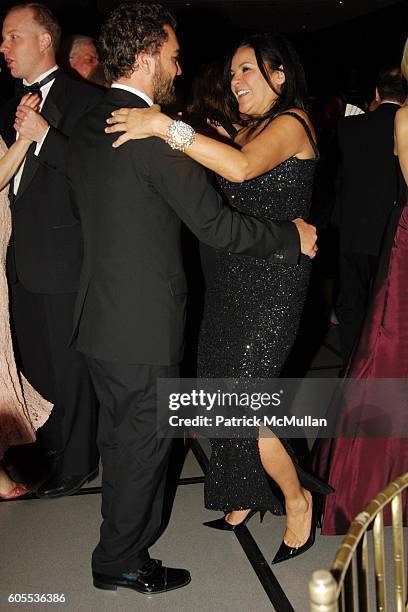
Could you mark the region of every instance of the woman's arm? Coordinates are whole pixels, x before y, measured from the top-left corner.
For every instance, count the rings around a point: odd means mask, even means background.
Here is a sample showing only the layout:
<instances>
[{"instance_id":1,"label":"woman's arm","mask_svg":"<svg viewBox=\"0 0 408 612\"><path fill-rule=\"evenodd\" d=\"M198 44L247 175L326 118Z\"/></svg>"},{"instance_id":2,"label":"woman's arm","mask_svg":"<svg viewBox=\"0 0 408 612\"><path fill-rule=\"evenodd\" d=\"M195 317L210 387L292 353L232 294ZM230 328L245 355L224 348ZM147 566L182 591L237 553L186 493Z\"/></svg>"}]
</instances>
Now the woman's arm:
<instances>
[{"instance_id":1,"label":"woman's arm","mask_svg":"<svg viewBox=\"0 0 408 612\"><path fill-rule=\"evenodd\" d=\"M294 155L308 156L309 144L303 128L298 121L288 116L283 116L277 118L250 142L246 144L239 150L233 147L197 133L193 144L186 149L185 153L200 164L233 182L240 182L256 177L270 170ZM112 126L107 129L107 133L125 131L113 145L118 146L131 139L153 136L166 140L168 127L172 123L172 119L160 112L157 106L149 109L121 109L112 113L112 117L106 121Z\"/></svg>"},{"instance_id":2,"label":"woman's arm","mask_svg":"<svg viewBox=\"0 0 408 612\"><path fill-rule=\"evenodd\" d=\"M18 170L30 146L32 141L26 138L19 137L16 142L12 145L0 160L0 189L4 188ZM26 106L37 111L40 103L40 99L38 95L34 94L26 94L23 97L18 108L22 106Z\"/></svg>"},{"instance_id":3,"label":"woman's arm","mask_svg":"<svg viewBox=\"0 0 408 612\"><path fill-rule=\"evenodd\" d=\"M8 150L0 160L0 190L6 186L17 171L25 156L31 143L30 141L23 139L18 139Z\"/></svg>"},{"instance_id":4,"label":"woman's arm","mask_svg":"<svg viewBox=\"0 0 408 612\"><path fill-rule=\"evenodd\" d=\"M402 107L397 112L395 118L395 152L398 156L401 169L406 183L408 186L408 107Z\"/></svg>"}]
</instances>

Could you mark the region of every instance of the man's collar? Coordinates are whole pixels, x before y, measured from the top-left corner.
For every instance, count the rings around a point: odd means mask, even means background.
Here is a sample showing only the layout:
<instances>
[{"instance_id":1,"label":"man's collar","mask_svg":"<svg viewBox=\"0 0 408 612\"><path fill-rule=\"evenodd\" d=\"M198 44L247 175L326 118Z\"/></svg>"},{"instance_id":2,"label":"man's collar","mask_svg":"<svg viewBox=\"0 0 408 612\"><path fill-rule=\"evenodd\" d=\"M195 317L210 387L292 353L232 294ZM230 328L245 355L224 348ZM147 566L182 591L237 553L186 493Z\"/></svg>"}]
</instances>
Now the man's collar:
<instances>
[{"instance_id":1,"label":"man's collar","mask_svg":"<svg viewBox=\"0 0 408 612\"><path fill-rule=\"evenodd\" d=\"M384 99L379 102L379 106L383 104L392 104L396 105L400 107L402 106L402 104L394 100L390 100Z\"/></svg>"},{"instance_id":2,"label":"man's collar","mask_svg":"<svg viewBox=\"0 0 408 612\"><path fill-rule=\"evenodd\" d=\"M143 92L133 87L120 83L113 83L110 88L115 88L122 89L129 92L134 94L143 99L149 106L153 106L153 102L149 96Z\"/></svg>"},{"instance_id":3,"label":"man's collar","mask_svg":"<svg viewBox=\"0 0 408 612\"><path fill-rule=\"evenodd\" d=\"M55 64L52 68L38 76L36 79L34 79L33 83L29 83L26 79L23 79L23 84L26 85L30 85L34 83L40 82L42 80L54 71L56 71L58 68L57 64L56 66Z\"/></svg>"}]
</instances>

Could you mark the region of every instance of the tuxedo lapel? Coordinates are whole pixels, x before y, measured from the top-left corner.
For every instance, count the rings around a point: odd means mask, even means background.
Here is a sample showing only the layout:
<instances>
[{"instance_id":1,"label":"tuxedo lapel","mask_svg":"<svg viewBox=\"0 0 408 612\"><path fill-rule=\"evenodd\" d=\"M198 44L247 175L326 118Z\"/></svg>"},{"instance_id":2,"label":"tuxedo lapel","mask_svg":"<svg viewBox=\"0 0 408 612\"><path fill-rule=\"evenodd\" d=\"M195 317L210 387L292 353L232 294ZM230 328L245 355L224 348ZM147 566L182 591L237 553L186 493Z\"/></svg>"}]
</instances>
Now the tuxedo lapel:
<instances>
[{"instance_id":1,"label":"tuxedo lapel","mask_svg":"<svg viewBox=\"0 0 408 612\"><path fill-rule=\"evenodd\" d=\"M31 181L37 169L38 165L38 160L34 153L36 145L36 143L32 143L29 148L25 160L24 167L17 193L14 198L13 205L22 195Z\"/></svg>"},{"instance_id":2,"label":"tuxedo lapel","mask_svg":"<svg viewBox=\"0 0 408 612\"><path fill-rule=\"evenodd\" d=\"M41 114L53 128L59 127L63 113L60 104L64 97L65 86L64 85L64 80L59 73L48 94L41 111ZM22 196L32 180L40 164L38 158L35 154L36 142L30 146L26 156L24 168L17 193L14 199L15 202Z\"/></svg>"},{"instance_id":3,"label":"tuxedo lapel","mask_svg":"<svg viewBox=\"0 0 408 612\"><path fill-rule=\"evenodd\" d=\"M52 86L41 110L41 114L51 126L58 128L60 123L63 112L64 99L66 98L65 91L66 91L65 82L61 74L58 74Z\"/></svg>"}]
</instances>

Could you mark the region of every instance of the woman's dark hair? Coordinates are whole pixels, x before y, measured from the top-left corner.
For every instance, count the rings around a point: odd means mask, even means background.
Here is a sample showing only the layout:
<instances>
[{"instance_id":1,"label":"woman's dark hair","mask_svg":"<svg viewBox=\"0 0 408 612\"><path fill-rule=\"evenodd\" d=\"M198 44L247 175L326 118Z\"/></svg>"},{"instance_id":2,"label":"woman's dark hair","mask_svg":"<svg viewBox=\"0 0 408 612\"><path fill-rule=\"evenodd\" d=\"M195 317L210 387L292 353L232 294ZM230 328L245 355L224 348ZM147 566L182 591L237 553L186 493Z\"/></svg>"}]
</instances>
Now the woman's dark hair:
<instances>
[{"instance_id":1,"label":"woman's dark hair","mask_svg":"<svg viewBox=\"0 0 408 612\"><path fill-rule=\"evenodd\" d=\"M299 56L289 41L282 35L267 33L253 34L243 41L233 52L226 63L224 74L224 81L229 99L228 101L239 117L237 101L231 90L231 64L234 53L243 46L250 46L254 51L259 69L270 87L278 96L271 107L263 114L245 119L239 118L240 123L256 127L260 122L271 120L279 114L292 107L297 107L307 112L307 90L305 72ZM280 69L281 65L285 74L285 82L279 92L274 88L269 77L268 70Z\"/></svg>"},{"instance_id":2,"label":"woman's dark hair","mask_svg":"<svg viewBox=\"0 0 408 612\"><path fill-rule=\"evenodd\" d=\"M108 19L102 27L99 42L99 49L106 76L108 81L113 81L123 77L128 77L132 72L136 55L143 51L156 55L168 36L163 26L168 25L175 29L176 25L175 19L169 11L159 4L127 3L121 4L113 10Z\"/></svg>"},{"instance_id":3,"label":"woman's dark hair","mask_svg":"<svg viewBox=\"0 0 408 612\"><path fill-rule=\"evenodd\" d=\"M231 120L236 118L229 104L229 99L226 97L223 80L223 73L224 67L223 62L214 61L204 67L194 79L191 92L190 101L186 109L189 114L197 117L203 120L208 120L218 122L223 119Z\"/></svg>"}]
</instances>

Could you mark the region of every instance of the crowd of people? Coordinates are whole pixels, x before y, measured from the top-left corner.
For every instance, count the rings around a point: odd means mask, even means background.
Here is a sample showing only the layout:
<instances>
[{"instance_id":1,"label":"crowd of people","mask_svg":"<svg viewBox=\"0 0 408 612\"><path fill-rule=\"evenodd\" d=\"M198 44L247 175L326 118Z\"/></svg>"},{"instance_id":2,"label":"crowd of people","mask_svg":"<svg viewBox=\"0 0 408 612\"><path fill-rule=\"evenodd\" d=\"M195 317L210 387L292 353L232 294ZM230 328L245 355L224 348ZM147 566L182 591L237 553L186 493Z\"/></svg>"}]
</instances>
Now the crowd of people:
<instances>
[{"instance_id":1,"label":"crowd of people","mask_svg":"<svg viewBox=\"0 0 408 612\"><path fill-rule=\"evenodd\" d=\"M54 498L73 494L96 476L102 459L102 527L92 560L94 586L110 590L123 586L148 594L183 587L191 580L187 569L168 568L149 556L149 548L161 533L167 467L173 439L157 435L157 378L178 378L184 349L187 288L180 235L182 222L211 255L197 351L198 378L270 379L279 377L294 344L308 290L312 264L318 250L316 227L306 222L311 214L324 235L336 218L340 236L339 319L347 377L407 377L408 360L404 358L405 314L406 184L408 180L407 44L400 69L392 67L379 75L375 111L339 120L339 129L315 131L308 104L305 72L297 52L284 36L262 32L243 39L229 55L223 67L212 65L196 83L190 111L174 118L159 109L175 101L175 80L181 73L175 17L159 4L123 3L114 9L102 27L98 43L80 34L60 43L61 29L50 9L35 2L12 7L4 17L0 50L16 83L16 95L0 108L1 319L0 498L11 499L25 495L33 485L13 479L8 450L30 446L45 459L47 470L35 490L39 497ZM298 455L293 441L262 427L255 438L211 439L211 457L205 485L205 506L225 515L205 524L221 531L236 531L257 513L286 514L286 529L273 563L287 561L311 548L323 510L323 533L343 533L353 517L344 508L358 511L383 484L408 469L408 442L405 438L317 440L313 453L313 471ZM373 448L381 459L370 484L364 482Z\"/></svg>"}]
</instances>

